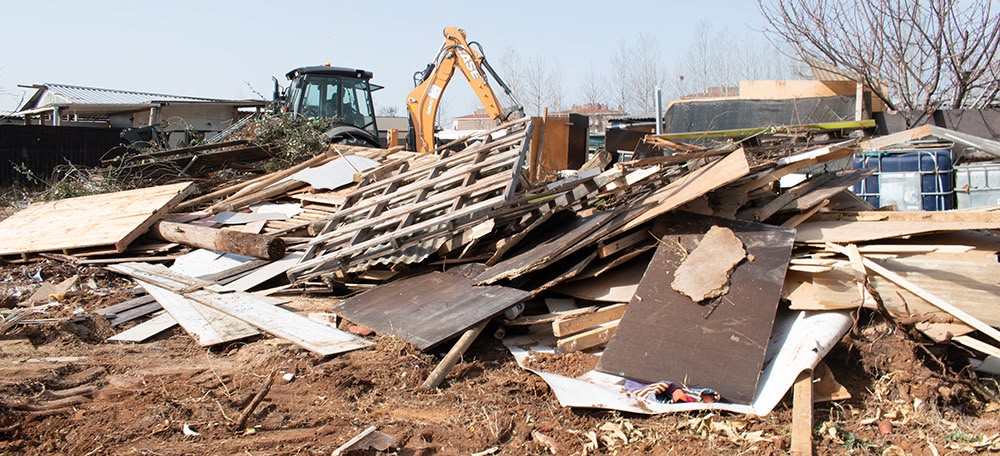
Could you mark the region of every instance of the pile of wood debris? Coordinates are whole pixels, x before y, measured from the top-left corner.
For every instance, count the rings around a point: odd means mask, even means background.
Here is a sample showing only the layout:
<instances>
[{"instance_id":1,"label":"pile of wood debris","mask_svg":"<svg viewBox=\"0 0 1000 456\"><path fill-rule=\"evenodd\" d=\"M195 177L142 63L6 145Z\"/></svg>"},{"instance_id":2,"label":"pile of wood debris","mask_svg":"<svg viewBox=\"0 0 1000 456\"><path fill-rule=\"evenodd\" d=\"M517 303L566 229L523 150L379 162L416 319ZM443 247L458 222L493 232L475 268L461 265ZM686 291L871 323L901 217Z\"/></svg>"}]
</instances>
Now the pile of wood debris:
<instances>
[{"instance_id":1,"label":"pile of wood debris","mask_svg":"<svg viewBox=\"0 0 1000 456\"><path fill-rule=\"evenodd\" d=\"M269 333L323 357L370 346L367 333L394 334L425 351L455 340L452 349L423 385L433 388L483 330L501 338L528 369L532 353L604 350L595 372L573 379L539 371L565 406L613 408L638 413L713 408L766 415L796 381L797 404L809 409L813 369L853 324L853 312L869 307L899 324L912 325L938 342L957 342L987 355L1000 356L1000 315L993 309L1000 292L1000 242L990 230L1000 229L1000 213L993 211L898 212L872 206L846 189L873 172L850 168L850 156L929 135L949 140L947 131L914 130L879 138L821 133L744 138L707 145L648 138L663 156L613 164L603 150L566 178L531 183L524 173L539 161L530 118L446 144L433 154L337 145L297 166L195 196L195 185L188 182L33 205L0 222L0 256L10 262L27 262L40 257L76 264L99 264L135 280L134 298L100 310L115 328L132 325L109 340L140 343L177 324L204 347ZM670 380L718 390L724 403L659 409L621 391L624 378L647 382ZM330 296L330 311L305 315L281 307L294 294ZM804 180L786 189L777 183L796 173ZM601 394L618 395L624 402L603 401ZM198 248L179 255L182 246Z\"/></svg>"}]
</instances>

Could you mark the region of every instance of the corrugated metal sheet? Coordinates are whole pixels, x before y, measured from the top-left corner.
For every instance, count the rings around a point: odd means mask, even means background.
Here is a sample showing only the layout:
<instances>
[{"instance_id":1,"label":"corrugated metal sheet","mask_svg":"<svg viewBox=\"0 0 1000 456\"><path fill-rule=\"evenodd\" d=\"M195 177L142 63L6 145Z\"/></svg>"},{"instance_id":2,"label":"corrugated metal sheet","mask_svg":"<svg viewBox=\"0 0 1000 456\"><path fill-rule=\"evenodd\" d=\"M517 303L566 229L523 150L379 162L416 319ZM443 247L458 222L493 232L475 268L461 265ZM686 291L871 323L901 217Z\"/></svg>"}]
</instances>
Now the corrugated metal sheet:
<instances>
[{"instance_id":1,"label":"corrugated metal sheet","mask_svg":"<svg viewBox=\"0 0 1000 456\"><path fill-rule=\"evenodd\" d=\"M37 87L39 91L22 110L27 110L57 104L126 105L142 104L165 101L184 102L219 102L224 100L130 91L87 87L50 83L46 83Z\"/></svg>"}]
</instances>

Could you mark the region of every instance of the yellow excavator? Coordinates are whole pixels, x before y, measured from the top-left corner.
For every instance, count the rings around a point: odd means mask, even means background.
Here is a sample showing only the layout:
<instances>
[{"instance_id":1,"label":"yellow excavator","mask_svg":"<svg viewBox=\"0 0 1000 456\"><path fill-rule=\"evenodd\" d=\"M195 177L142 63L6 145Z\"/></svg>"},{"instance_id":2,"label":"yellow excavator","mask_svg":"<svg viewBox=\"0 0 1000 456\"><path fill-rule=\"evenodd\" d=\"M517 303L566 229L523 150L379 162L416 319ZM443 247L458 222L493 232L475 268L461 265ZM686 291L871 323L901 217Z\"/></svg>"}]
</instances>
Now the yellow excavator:
<instances>
[{"instance_id":1,"label":"yellow excavator","mask_svg":"<svg viewBox=\"0 0 1000 456\"><path fill-rule=\"evenodd\" d=\"M523 117L523 108L513 96L511 90L496 73L486 60L481 45L475 41L467 42L465 31L454 27L448 27L443 30L445 40L433 61L422 71L415 73L414 78L415 88L407 97L407 106L412 124L410 136L410 148L419 152L433 152L436 147L434 135L436 118L442 94L453 76L457 67L461 71L484 106L488 115L496 121L503 122L518 117ZM504 109L483 71L484 68L514 103L514 107L508 111Z\"/></svg>"}]
</instances>

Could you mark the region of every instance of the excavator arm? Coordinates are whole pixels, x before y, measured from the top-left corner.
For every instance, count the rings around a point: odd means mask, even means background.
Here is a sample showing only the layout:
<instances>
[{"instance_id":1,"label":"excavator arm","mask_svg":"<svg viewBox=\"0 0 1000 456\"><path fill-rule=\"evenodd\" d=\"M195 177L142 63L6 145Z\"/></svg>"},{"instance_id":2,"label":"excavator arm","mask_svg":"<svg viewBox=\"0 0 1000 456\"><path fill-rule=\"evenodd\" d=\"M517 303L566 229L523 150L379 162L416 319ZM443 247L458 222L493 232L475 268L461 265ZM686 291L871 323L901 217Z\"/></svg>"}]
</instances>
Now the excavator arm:
<instances>
[{"instance_id":1,"label":"excavator arm","mask_svg":"<svg viewBox=\"0 0 1000 456\"><path fill-rule=\"evenodd\" d=\"M505 111L483 72L484 67L513 100L510 89L496 74L487 62L478 44L467 42L465 31L454 27L446 27L444 31L445 40L435 59L426 69L415 76L416 87L407 97L407 106L413 125L412 133L416 140L416 152L432 152L435 148L434 127L442 94L452 78L457 67L464 75L491 118L498 121L505 121ZM519 105L516 110L521 111Z\"/></svg>"}]
</instances>

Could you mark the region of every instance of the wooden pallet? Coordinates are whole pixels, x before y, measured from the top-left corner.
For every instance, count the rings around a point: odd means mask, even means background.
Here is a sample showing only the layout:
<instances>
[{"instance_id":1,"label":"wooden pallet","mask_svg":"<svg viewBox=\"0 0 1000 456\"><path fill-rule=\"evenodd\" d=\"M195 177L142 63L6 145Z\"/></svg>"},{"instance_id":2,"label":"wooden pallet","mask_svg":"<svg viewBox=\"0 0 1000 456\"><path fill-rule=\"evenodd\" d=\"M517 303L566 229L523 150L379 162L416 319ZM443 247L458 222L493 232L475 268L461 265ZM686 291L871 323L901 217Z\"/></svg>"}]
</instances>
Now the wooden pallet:
<instances>
[{"instance_id":1,"label":"wooden pallet","mask_svg":"<svg viewBox=\"0 0 1000 456\"><path fill-rule=\"evenodd\" d=\"M458 152L442 151L437 161L413 167L399 165L391 177L362 182L356 190L344 196L344 206L329 218L318 236L308 245L303 262L288 272L292 280L306 280L338 271L350 272L361 263L368 264L385 256L392 256L404 261L420 261L446 242L510 203L521 177L520 173L530 139L530 122L519 121L509 125L508 133L498 138L483 136L481 142ZM411 249L416 246L424 253L414 256Z\"/></svg>"}]
</instances>

